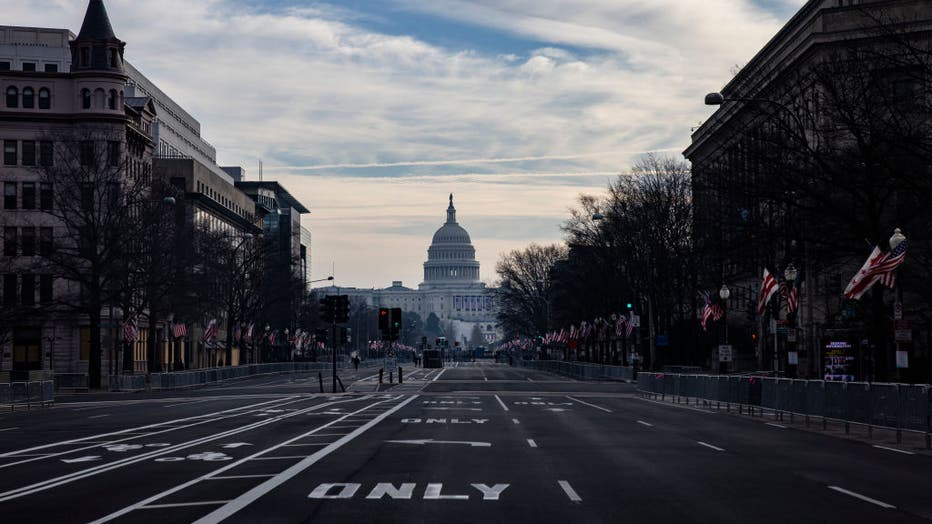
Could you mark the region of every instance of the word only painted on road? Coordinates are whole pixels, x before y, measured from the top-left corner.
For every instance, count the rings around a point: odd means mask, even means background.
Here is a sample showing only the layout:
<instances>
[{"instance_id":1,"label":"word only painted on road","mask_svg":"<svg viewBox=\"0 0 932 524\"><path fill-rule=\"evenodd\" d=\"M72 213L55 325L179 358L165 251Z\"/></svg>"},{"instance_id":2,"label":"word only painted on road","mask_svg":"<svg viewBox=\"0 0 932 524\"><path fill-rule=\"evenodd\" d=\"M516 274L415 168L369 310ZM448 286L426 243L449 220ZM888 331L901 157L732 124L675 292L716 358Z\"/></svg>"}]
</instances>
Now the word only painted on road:
<instances>
[{"instance_id":1,"label":"word only painted on road","mask_svg":"<svg viewBox=\"0 0 932 524\"><path fill-rule=\"evenodd\" d=\"M463 419L453 418L449 419L445 418L428 418L424 419L418 418L406 418L401 419L401 423L408 424L418 424L422 423L429 424L485 424L490 419Z\"/></svg>"},{"instance_id":2,"label":"word only painted on road","mask_svg":"<svg viewBox=\"0 0 932 524\"><path fill-rule=\"evenodd\" d=\"M469 402L461 401L431 401L427 400L422 403L426 405L482 405L481 401L467 401Z\"/></svg>"},{"instance_id":3,"label":"word only painted on road","mask_svg":"<svg viewBox=\"0 0 932 524\"><path fill-rule=\"evenodd\" d=\"M471 492L459 494L443 493L443 483L428 483L421 492L421 500L469 500L472 495L481 495L481 500L498 501L501 495L510 485L502 483L490 485L475 482L469 485L480 493ZM377 483L364 498L371 500L377 500L385 498L397 500L410 500L414 498L417 487L416 483L402 483L397 486L393 483ZM308 499L351 499L355 497L363 485L359 483L321 483L308 495Z\"/></svg>"}]
</instances>

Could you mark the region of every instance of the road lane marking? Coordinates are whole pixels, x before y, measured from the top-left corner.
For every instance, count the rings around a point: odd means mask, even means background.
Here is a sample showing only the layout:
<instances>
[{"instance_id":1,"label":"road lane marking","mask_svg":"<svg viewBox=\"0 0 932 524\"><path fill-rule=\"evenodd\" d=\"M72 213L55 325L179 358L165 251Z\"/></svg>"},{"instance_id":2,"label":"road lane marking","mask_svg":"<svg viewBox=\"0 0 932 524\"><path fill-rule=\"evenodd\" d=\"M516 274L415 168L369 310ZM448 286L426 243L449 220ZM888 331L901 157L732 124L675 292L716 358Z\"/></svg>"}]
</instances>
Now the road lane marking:
<instances>
[{"instance_id":1,"label":"road lane marking","mask_svg":"<svg viewBox=\"0 0 932 524\"><path fill-rule=\"evenodd\" d=\"M330 403L317 404L304 410L292 412L262 420L219 433L209 435L178 444L174 446L136 455L79 471L0 493L0 502L14 499L49 489L103 473L129 465L165 455L196 446L262 427L301 414L305 411L313 410L333 404L344 402L353 402L361 399L354 398ZM364 401L370 397L361 397ZM11 464L5 464L0 467L5 467ZM78 450L72 450L67 453L71 453ZM38 458L28 460L42 460Z\"/></svg>"},{"instance_id":2,"label":"road lane marking","mask_svg":"<svg viewBox=\"0 0 932 524\"><path fill-rule=\"evenodd\" d=\"M196 524L202 524L217 523L231 516L279 486L290 480L320 460L329 455L404 407L416 399L419 395L413 395L407 399L380 414L368 423L296 464L274 477L253 488L222 507L196 521ZM285 442L290 443L300 439L300 437ZM121 515L119 511L114 517Z\"/></svg>"},{"instance_id":3,"label":"road lane marking","mask_svg":"<svg viewBox=\"0 0 932 524\"><path fill-rule=\"evenodd\" d=\"M837 486L826 486L830 489L858 499L862 500L887 509L896 509L896 507L878 500L853 492Z\"/></svg>"},{"instance_id":4,"label":"road lane marking","mask_svg":"<svg viewBox=\"0 0 932 524\"><path fill-rule=\"evenodd\" d=\"M224 501L205 501L193 502L177 503L163 504L143 506L138 509L162 509L169 508L186 507L208 505L220 505L225 504L229 502L229 499Z\"/></svg>"},{"instance_id":5,"label":"road lane marking","mask_svg":"<svg viewBox=\"0 0 932 524\"><path fill-rule=\"evenodd\" d=\"M671 407L695 411L707 414L716 414L716 411L706 410L680 404L676 404L668 402L658 401L635 396L634 399L666 406Z\"/></svg>"},{"instance_id":6,"label":"road lane marking","mask_svg":"<svg viewBox=\"0 0 932 524\"><path fill-rule=\"evenodd\" d=\"M496 399L501 406L506 413L507 411L508 413L509 409L498 395L496 395L498 394L494 395Z\"/></svg>"},{"instance_id":7,"label":"road lane marking","mask_svg":"<svg viewBox=\"0 0 932 524\"><path fill-rule=\"evenodd\" d=\"M457 411L476 411L480 412L484 410L481 408L459 407L425 407L422 409L429 410L434 410Z\"/></svg>"},{"instance_id":8,"label":"road lane marking","mask_svg":"<svg viewBox=\"0 0 932 524\"><path fill-rule=\"evenodd\" d=\"M211 477L205 480L234 480L239 479L262 478L267 478L274 477L276 474L251 474L249 475L239 475L221 476Z\"/></svg>"},{"instance_id":9,"label":"road lane marking","mask_svg":"<svg viewBox=\"0 0 932 524\"><path fill-rule=\"evenodd\" d=\"M283 447L306 447L325 446L329 444L330 443L324 442L318 442L316 443L304 443L288 444Z\"/></svg>"},{"instance_id":10,"label":"road lane marking","mask_svg":"<svg viewBox=\"0 0 932 524\"><path fill-rule=\"evenodd\" d=\"M110 416L110 414L100 414L102 415L97 415L88 417L88 419L94 419L106 417Z\"/></svg>"},{"instance_id":11,"label":"road lane marking","mask_svg":"<svg viewBox=\"0 0 932 524\"><path fill-rule=\"evenodd\" d=\"M262 457L258 457L250 460L294 460L303 459L307 458L307 455L302 455L300 456L282 456Z\"/></svg>"},{"instance_id":12,"label":"road lane marking","mask_svg":"<svg viewBox=\"0 0 932 524\"><path fill-rule=\"evenodd\" d=\"M213 400L215 400L212 398L206 398L208 399L204 399L173 404L164 406L166 408L176 407L181 406L196 404L206 402Z\"/></svg>"},{"instance_id":13,"label":"road lane marking","mask_svg":"<svg viewBox=\"0 0 932 524\"><path fill-rule=\"evenodd\" d=\"M536 443L533 439L527 439L527 442L529 446L533 448L537 448L538 447Z\"/></svg>"},{"instance_id":14,"label":"road lane marking","mask_svg":"<svg viewBox=\"0 0 932 524\"><path fill-rule=\"evenodd\" d=\"M517 425L518 424L520 424L520 421L518 419L514 418L513 417L512 422Z\"/></svg>"},{"instance_id":15,"label":"road lane marking","mask_svg":"<svg viewBox=\"0 0 932 524\"><path fill-rule=\"evenodd\" d=\"M18 429L21 429L18 427L12 427L8 428L4 428L0 429L0 432L10 431Z\"/></svg>"},{"instance_id":16,"label":"road lane marking","mask_svg":"<svg viewBox=\"0 0 932 524\"><path fill-rule=\"evenodd\" d=\"M587 406L588 406L601 410L605 412L612 413L612 410L599 406L579 400L575 398L570 396L566 396L566 398Z\"/></svg>"},{"instance_id":17,"label":"road lane marking","mask_svg":"<svg viewBox=\"0 0 932 524\"><path fill-rule=\"evenodd\" d=\"M491 443L487 442L471 441L449 441L429 439L415 439L411 440L386 440L385 443L408 444L417 445L438 444L468 445L471 447L491 447Z\"/></svg>"},{"instance_id":18,"label":"road lane marking","mask_svg":"<svg viewBox=\"0 0 932 524\"><path fill-rule=\"evenodd\" d=\"M766 425L782 429L788 429L788 427L786 426L774 423L768 423L770 422L764 424L766 424Z\"/></svg>"},{"instance_id":19,"label":"road lane marking","mask_svg":"<svg viewBox=\"0 0 932 524\"><path fill-rule=\"evenodd\" d=\"M535 381L530 378L530 377L526 377L526 380L529 382L533 382Z\"/></svg>"},{"instance_id":20,"label":"road lane marking","mask_svg":"<svg viewBox=\"0 0 932 524\"><path fill-rule=\"evenodd\" d=\"M637 420L637 423L648 427L653 427L653 424L651 424L647 422L641 420Z\"/></svg>"},{"instance_id":21,"label":"road lane marking","mask_svg":"<svg viewBox=\"0 0 932 524\"><path fill-rule=\"evenodd\" d=\"M873 445L874 448L885 450L898 453L909 455L915 455L915 453L909 451L892 448L879 445Z\"/></svg>"},{"instance_id":22,"label":"road lane marking","mask_svg":"<svg viewBox=\"0 0 932 524\"><path fill-rule=\"evenodd\" d=\"M581 498L573 488L568 481L563 480L559 480L558 483L570 500L574 502L581 502L582 500Z\"/></svg>"},{"instance_id":23,"label":"road lane marking","mask_svg":"<svg viewBox=\"0 0 932 524\"><path fill-rule=\"evenodd\" d=\"M435 375L431 381L437 381L440 377L446 370L446 368L442 368L439 373L438 372L436 376Z\"/></svg>"},{"instance_id":24,"label":"road lane marking","mask_svg":"<svg viewBox=\"0 0 932 524\"><path fill-rule=\"evenodd\" d=\"M712 449L716 451L721 452L725 451L724 449L701 441L696 442L702 446Z\"/></svg>"},{"instance_id":25,"label":"road lane marking","mask_svg":"<svg viewBox=\"0 0 932 524\"><path fill-rule=\"evenodd\" d=\"M220 415L277 402L289 401L284 404L298 402L305 400L298 397L290 396L283 399L277 399L202 415L173 420L162 423L144 426L113 432L37 446L30 448L0 454L0 458L16 457L20 454L53 447L81 443L85 443L108 436L132 436L128 440L141 436L161 433L175 429L186 428L201 424L212 422L220 419L201 420L196 423L178 427L169 427L168 424L190 421ZM149 433L138 433L143 429L158 429L165 430ZM58 454L66 454L80 451L83 449L76 449ZM253 410L231 415L230 417L257 411ZM0 468L9 466L20 463L0 464Z\"/></svg>"}]
</instances>

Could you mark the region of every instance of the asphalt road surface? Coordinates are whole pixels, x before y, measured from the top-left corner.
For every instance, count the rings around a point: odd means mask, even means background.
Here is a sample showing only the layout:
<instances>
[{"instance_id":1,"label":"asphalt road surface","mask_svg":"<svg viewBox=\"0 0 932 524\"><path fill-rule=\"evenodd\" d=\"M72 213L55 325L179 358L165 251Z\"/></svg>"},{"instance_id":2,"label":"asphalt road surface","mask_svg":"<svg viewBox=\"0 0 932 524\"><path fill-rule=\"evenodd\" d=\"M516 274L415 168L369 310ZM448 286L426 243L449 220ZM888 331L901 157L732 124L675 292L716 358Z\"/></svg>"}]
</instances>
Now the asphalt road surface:
<instances>
[{"instance_id":1,"label":"asphalt road surface","mask_svg":"<svg viewBox=\"0 0 932 524\"><path fill-rule=\"evenodd\" d=\"M260 377L184 393L84 395L65 398L49 410L0 414L0 522L280 522L533 523L724 522L917 522L932 519L932 457L788 428L771 421L640 399L630 384L580 382L537 371L479 362L437 370L407 369L404 384L379 386L371 370L345 375L349 393L334 395L320 394L316 375L284 375Z\"/></svg>"}]
</instances>

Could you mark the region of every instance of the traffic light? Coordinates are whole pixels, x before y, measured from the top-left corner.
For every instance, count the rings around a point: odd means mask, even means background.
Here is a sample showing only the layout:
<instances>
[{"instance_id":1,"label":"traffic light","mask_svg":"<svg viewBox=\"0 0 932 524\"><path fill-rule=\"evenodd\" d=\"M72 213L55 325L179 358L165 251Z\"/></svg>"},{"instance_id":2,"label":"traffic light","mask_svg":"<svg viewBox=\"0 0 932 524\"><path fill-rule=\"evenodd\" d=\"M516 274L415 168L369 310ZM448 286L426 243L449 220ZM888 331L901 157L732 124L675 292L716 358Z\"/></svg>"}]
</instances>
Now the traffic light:
<instances>
[{"instance_id":1,"label":"traffic light","mask_svg":"<svg viewBox=\"0 0 932 524\"><path fill-rule=\"evenodd\" d=\"M350 307L348 295L340 295L335 297L335 323L347 323L349 320L349 313Z\"/></svg>"},{"instance_id":2,"label":"traffic light","mask_svg":"<svg viewBox=\"0 0 932 524\"><path fill-rule=\"evenodd\" d=\"M626 307L628 310L632 310L633 308L633 303L628 302L627 304L626 302Z\"/></svg>"},{"instance_id":3,"label":"traffic light","mask_svg":"<svg viewBox=\"0 0 932 524\"><path fill-rule=\"evenodd\" d=\"M402 310L399 308L392 308L390 311L390 340L394 341L398 339L401 328L402 322Z\"/></svg>"},{"instance_id":4,"label":"traffic light","mask_svg":"<svg viewBox=\"0 0 932 524\"><path fill-rule=\"evenodd\" d=\"M329 296L329 295L320 300L320 318L323 322L330 323L335 321L336 309L335 296Z\"/></svg>"},{"instance_id":5,"label":"traffic light","mask_svg":"<svg viewBox=\"0 0 932 524\"><path fill-rule=\"evenodd\" d=\"M390 317L390 310L387 308L380 308L379 313L378 322L379 330L384 333L389 331Z\"/></svg>"}]
</instances>

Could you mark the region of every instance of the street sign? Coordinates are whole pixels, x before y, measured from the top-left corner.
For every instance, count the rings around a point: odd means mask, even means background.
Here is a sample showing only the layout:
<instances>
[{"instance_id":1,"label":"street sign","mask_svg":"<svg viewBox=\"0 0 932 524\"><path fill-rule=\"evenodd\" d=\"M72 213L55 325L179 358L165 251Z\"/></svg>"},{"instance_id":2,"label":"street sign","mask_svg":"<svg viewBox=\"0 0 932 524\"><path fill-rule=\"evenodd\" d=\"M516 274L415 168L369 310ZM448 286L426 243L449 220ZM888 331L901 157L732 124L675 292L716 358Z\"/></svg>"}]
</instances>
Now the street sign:
<instances>
[{"instance_id":1,"label":"street sign","mask_svg":"<svg viewBox=\"0 0 932 524\"><path fill-rule=\"evenodd\" d=\"M908 360L908 351L896 351L896 367L899 369L905 369L909 367Z\"/></svg>"},{"instance_id":2,"label":"street sign","mask_svg":"<svg viewBox=\"0 0 932 524\"><path fill-rule=\"evenodd\" d=\"M912 333L910 321L902 320L896 320L894 323L894 333L896 342L912 342Z\"/></svg>"},{"instance_id":3,"label":"street sign","mask_svg":"<svg viewBox=\"0 0 932 524\"><path fill-rule=\"evenodd\" d=\"M640 315L632 315L631 318L630 323L631 321L632 326L637 328L641 327L640 319Z\"/></svg>"},{"instance_id":4,"label":"street sign","mask_svg":"<svg viewBox=\"0 0 932 524\"><path fill-rule=\"evenodd\" d=\"M795 351L791 351L787 353L788 357L787 361L789 365L797 365L799 364L798 357L798 352Z\"/></svg>"},{"instance_id":5,"label":"street sign","mask_svg":"<svg viewBox=\"0 0 932 524\"><path fill-rule=\"evenodd\" d=\"M733 362L733 349L731 345L720 345L718 348L719 362Z\"/></svg>"}]
</instances>

